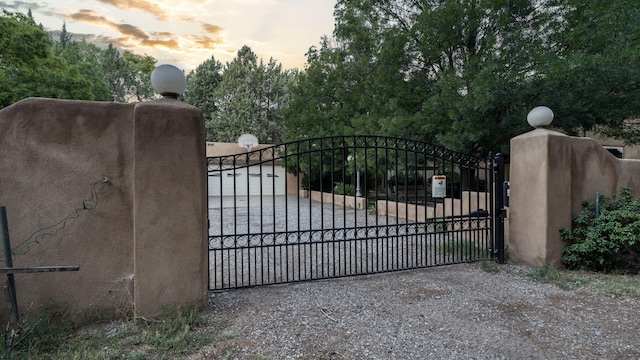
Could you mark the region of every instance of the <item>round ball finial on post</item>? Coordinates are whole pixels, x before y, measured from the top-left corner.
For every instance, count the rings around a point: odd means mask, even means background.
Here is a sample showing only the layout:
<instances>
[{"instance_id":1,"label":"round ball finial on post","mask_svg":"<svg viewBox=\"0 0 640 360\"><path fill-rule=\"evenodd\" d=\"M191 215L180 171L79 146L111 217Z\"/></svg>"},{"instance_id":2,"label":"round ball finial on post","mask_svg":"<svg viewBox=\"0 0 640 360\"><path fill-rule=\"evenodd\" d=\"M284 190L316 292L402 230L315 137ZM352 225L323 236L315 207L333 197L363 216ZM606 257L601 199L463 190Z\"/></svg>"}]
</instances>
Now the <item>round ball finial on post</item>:
<instances>
[{"instance_id":1,"label":"round ball finial on post","mask_svg":"<svg viewBox=\"0 0 640 360\"><path fill-rule=\"evenodd\" d=\"M183 72L174 65L164 64L156 67L151 74L151 83L156 93L160 94L165 98L171 98L176 99L183 94L186 87L186 78Z\"/></svg>"},{"instance_id":2,"label":"round ball finial on post","mask_svg":"<svg viewBox=\"0 0 640 360\"><path fill-rule=\"evenodd\" d=\"M532 127L537 128L551 124L554 118L554 114L552 110L545 106L539 106L534 108L528 113L527 117L527 121Z\"/></svg>"}]
</instances>

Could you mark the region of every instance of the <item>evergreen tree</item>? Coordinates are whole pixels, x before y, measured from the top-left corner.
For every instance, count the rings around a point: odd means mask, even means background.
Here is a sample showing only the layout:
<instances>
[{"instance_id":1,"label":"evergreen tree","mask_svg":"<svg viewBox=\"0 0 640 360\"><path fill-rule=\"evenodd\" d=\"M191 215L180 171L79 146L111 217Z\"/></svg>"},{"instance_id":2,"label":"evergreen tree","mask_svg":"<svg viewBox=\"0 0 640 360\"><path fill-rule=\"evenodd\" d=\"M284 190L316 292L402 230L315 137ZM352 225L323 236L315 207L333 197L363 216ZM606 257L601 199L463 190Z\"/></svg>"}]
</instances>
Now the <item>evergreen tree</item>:
<instances>
[{"instance_id":1,"label":"evergreen tree","mask_svg":"<svg viewBox=\"0 0 640 360\"><path fill-rule=\"evenodd\" d=\"M222 80L222 73L223 65L212 56L211 58L206 60L195 69L190 72L187 77L187 86L184 93L184 101L199 108L202 112L204 117L207 136L207 141L213 141L215 137L212 125L212 116L217 112L217 101L214 97L215 90L219 85Z\"/></svg>"},{"instance_id":2,"label":"evergreen tree","mask_svg":"<svg viewBox=\"0 0 640 360\"><path fill-rule=\"evenodd\" d=\"M215 90L213 95L218 105L218 110L213 114L211 126L214 130L217 141L234 142L240 134L250 133L258 137L261 142L265 142L264 135L259 129L260 117L262 116L257 94L261 76L258 72L257 56L248 46L244 46L238 52L236 57L225 66L221 83Z\"/></svg>"},{"instance_id":3,"label":"evergreen tree","mask_svg":"<svg viewBox=\"0 0 640 360\"><path fill-rule=\"evenodd\" d=\"M100 62L102 51L96 45L81 41L80 42L72 40L71 34L67 32L65 23L58 37L58 41L54 42L53 47L53 53L61 58L67 65L76 69L84 79L88 81L91 86L92 100L101 101L110 101L109 89L104 79L103 73Z\"/></svg>"},{"instance_id":4,"label":"evergreen tree","mask_svg":"<svg viewBox=\"0 0 640 360\"><path fill-rule=\"evenodd\" d=\"M185 93L185 101L200 108L204 112L208 141L235 142L240 135L250 133L257 136L261 143L277 143L281 141L284 130L283 109L287 106L289 98L288 88L295 74L291 71L283 71L281 65L272 59L265 65L248 46L244 46L238 52L235 58L223 66L213 57L202 64L189 74L187 89Z\"/></svg>"},{"instance_id":5,"label":"evergreen tree","mask_svg":"<svg viewBox=\"0 0 640 360\"><path fill-rule=\"evenodd\" d=\"M151 85L151 74L155 68L157 60L151 56L147 55L138 55L125 50L122 56L125 64L124 79L124 85L126 93L125 97L128 102L139 102L155 98L155 92Z\"/></svg>"}]
</instances>

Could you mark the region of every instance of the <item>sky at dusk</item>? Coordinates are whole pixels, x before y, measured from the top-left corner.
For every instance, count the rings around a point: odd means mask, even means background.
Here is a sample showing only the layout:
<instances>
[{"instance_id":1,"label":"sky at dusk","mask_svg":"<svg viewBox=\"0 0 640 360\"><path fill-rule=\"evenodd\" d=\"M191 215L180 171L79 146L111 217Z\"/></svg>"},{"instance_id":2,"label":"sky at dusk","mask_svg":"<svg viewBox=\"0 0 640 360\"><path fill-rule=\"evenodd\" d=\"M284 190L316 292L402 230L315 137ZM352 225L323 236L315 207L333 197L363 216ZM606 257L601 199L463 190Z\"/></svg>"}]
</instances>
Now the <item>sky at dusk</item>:
<instances>
[{"instance_id":1,"label":"sky at dusk","mask_svg":"<svg viewBox=\"0 0 640 360\"><path fill-rule=\"evenodd\" d=\"M247 45L266 62L272 57L286 68L303 68L306 61L305 54L311 46L319 45L322 35L332 35L334 26L333 11L336 0L102 0L0 0L0 8L12 12L26 13L30 8L36 22L43 25L46 31L60 30L65 22L68 33L74 34L74 39L83 39L101 46L111 43L121 51L128 50L141 55L147 54L157 59L159 64L171 63L187 71L191 70L212 56L222 63L230 62L242 46Z\"/></svg>"}]
</instances>

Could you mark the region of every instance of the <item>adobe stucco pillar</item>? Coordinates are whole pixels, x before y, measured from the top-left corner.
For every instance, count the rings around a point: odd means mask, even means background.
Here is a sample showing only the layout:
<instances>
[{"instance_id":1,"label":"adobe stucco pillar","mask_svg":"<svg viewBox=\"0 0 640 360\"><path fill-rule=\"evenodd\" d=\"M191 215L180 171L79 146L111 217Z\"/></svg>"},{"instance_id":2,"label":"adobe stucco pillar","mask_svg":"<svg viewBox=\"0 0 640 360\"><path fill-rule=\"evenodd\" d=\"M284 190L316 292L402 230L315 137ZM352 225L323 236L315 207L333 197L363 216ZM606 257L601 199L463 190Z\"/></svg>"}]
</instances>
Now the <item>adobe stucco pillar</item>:
<instances>
[{"instance_id":1,"label":"adobe stucco pillar","mask_svg":"<svg viewBox=\"0 0 640 360\"><path fill-rule=\"evenodd\" d=\"M561 266L561 257L564 244L560 236L560 228L571 228L571 187L572 151L568 136L549 130L538 129L511 139L510 208L509 247L509 258L513 263L537 266L548 264L554 266Z\"/></svg>"},{"instance_id":2,"label":"adobe stucco pillar","mask_svg":"<svg viewBox=\"0 0 640 360\"><path fill-rule=\"evenodd\" d=\"M137 104L134 111L134 280L134 294L135 312L137 316L154 317L160 315L163 307L173 304L192 305L202 307L206 305L207 279L206 243L207 229L205 148L204 129L201 110L174 99L162 99L155 101Z\"/></svg>"}]
</instances>

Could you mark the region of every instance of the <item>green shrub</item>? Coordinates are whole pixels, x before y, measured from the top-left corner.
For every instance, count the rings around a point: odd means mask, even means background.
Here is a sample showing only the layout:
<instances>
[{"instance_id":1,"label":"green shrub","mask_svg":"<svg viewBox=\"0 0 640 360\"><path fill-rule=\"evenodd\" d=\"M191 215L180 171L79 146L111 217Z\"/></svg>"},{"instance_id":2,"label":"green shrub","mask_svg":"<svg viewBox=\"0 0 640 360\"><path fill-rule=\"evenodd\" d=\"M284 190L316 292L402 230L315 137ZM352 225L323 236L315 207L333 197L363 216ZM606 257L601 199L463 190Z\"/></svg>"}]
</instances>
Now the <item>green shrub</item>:
<instances>
[{"instance_id":1,"label":"green shrub","mask_svg":"<svg viewBox=\"0 0 640 360\"><path fill-rule=\"evenodd\" d=\"M389 184L392 185L404 186L405 184L410 185L424 185L424 178L420 173L416 172L409 172L407 173L403 172L399 172L399 173L389 178Z\"/></svg>"},{"instance_id":2,"label":"green shrub","mask_svg":"<svg viewBox=\"0 0 640 360\"><path fill-rule=\"evenodd\" d=\"M355 196L355 186L351 184L347 184L340 182L336 184L334 188L333 193L337 195L342 195Z\"/></svg>"},{"instance_id":3,"label":"green shrub","mask_svg":"<svg viewBox=\"0 0 640 360\"><path fill-rule=\"evenodd\" d=\"M561 236L568 243L563 251L562 262L570 269L577 269L593 271L635 273L640 272L640 199L632 197L629 189L622 189L619 193L611 197L605 196L600 196L600 215L596 219L596 204L591 202L583 202L585 210L573 219L573 230L561 229Z\"/></svg>"}]
</instances>

